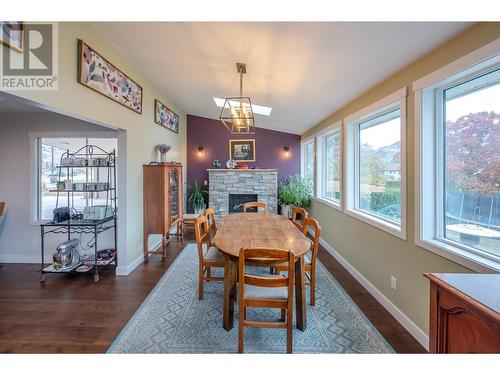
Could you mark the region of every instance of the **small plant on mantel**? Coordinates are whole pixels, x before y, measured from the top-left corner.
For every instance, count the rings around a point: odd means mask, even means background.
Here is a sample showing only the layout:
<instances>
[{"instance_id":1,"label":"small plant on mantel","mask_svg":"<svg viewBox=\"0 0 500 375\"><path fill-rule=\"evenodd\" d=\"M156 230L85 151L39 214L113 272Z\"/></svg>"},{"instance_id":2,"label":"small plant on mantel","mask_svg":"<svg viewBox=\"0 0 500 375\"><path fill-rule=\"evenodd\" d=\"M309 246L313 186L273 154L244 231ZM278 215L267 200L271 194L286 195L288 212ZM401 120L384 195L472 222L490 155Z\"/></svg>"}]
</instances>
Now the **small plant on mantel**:
<instances>
[{"instance_id":1,"label":"small plant on mantel","mask_svg":"<svg viewBox=\"0 0 500 375\"><path fill-rule=\"evenodd\" d=\"M280 182L278 190L278 200L281 206L281 212L283 216L290 217L290 214L293 207L299 207L306 208L310 206L312 197L312 184L310 179L302 177L299 175L294 175Z\"/></svg>"},{"instance_id":2,"label":"small plant on mantel","mask_svg":"<svg viewBox=\"0 0 500 375\"><path fill-rule=\"evenodd\" d=\"M194 187L190 187L191 191L191 192L188 197L188 202L191 208L193 208L194 212L202 214L204 209L205 209L205 203L203 195L204 191L205 193L207 192L202 190L201 186L195 178Z\"/></svg>"},{"instance_id":3,"label":"small plant on mantel","mask_svg":"<svg viewBox=\"0 0 500 375\"><path fill-rule=\"evenodd\" d=\"M159 144L155 146L156 151L161 155L160 161L162 162L166 162L166 156L167 152L171 149L171 146L164 144Z\"/></svg>"}]
</instances>

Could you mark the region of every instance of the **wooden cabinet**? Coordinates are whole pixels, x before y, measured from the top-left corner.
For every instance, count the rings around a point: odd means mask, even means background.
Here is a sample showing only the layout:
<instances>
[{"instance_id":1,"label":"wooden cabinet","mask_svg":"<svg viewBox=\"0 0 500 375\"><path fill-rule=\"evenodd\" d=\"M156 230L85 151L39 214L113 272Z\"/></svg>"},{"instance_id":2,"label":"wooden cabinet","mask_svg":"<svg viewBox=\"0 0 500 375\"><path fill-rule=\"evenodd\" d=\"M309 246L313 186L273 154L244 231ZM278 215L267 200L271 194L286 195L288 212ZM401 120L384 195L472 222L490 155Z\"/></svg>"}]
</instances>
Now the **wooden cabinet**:
<instances>
[{"instance_id":1,"label":"wooden cabinet","mask_svg":"<svg viewBox=\"0 0 500 375\"><path fill-rule=\"evenodd\" d=\"M424 274L431 281L430 290L430 317L429 348L431 353L500 353L500 274Z\"/></svg>"},{"instance_id":2,"label":"wooden cabinet","mask_svg":"<svg viewBox=\"0 0 500 375\"><path fill-rule=\"evenodd\" d=\"M181 220L183 213L182 164L176 163L162 163L158 165L143 165L143 203L144 225L144 257L146 262L149 254L163 253L163 257L165 257L164 251L161 249L154 251L148 250L148 235L153 234L161 234L166 242L169 237L169 230Z\"/></svg>"}]
</instances>

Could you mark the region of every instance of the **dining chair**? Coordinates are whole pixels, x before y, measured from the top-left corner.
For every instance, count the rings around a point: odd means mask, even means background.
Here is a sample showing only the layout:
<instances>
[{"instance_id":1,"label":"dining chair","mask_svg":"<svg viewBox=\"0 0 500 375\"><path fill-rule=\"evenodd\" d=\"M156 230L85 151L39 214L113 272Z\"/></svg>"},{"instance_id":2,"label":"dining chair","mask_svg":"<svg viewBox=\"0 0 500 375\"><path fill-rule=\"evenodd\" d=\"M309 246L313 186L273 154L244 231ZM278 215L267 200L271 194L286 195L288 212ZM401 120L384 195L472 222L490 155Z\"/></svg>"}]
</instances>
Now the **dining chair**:
<instances>
[{"instance_id":1,"label":"dining chair","mask_svg":"<svg viewBox=\"0 0 500 375\"><path fill-rule=\"evenodd\" d=\"M305 219L309 216L308 215L307 211L303 208L299 207L294 207L292 215L292 221L299 230L303 232Z\"/></svg>"},{"instance_id":2,"label":"dining chair","mask_svg":"<svg viewBox=\"0 0 500 375\"><path fill-rule=\"evenodd\" d=\"M215 218L215 210L212 208L207 208L205 211L205 215L207 219L209 229L210 239L212 242L214 238L217 231L217 228Z\"/></svg>"},{"instance_id":3,"label":"dining chair","mask_svg":"<svg viewBox=\"0 0 500 375\"><path fill-rule=\"evenodd\" d=\"M199 300L203 299L203 286L204 281L210 282L211 281L224 281L224 277L215 277L211 276L211 268L224 268L224 256L216 247L212 245L212 241L210 237L208 222L206 216L200 216L195 221L194 228L195 226L195 236L198 250L199 268L198 291L198 296Z\"/></svg>"},{"instance_id":4,"label":"dining chair","mask_svg":"<svg viewBox=\"0 0 500 375\"><path fill-rule=\"evenodd\" d=\"M312 245L310 251L305 256L305 270L306 282L310 287L310 305L313 306L315 305L315 297L316 275L316 263L320 239L321 231L321 227L316 219L312 218L306 217L304 223L303 233L307 236L310 227L312 230L312 238L313 236ZM288 264L278 264L275 268L277 274L288 270Z\"/></svg>"},{"instance_id":5,"label":"dining chair","mask_svg":"<svg viewBox=\"0 0 500 375\"><path fill-rule=\"evenodd\" d=\"M287 331L287 353L292 353L293 294L295 258L293 252L284 249L268 248L249 248L240 250L239 257L239 308L238 315L239 319L238 340L238 352L243 354L244 348L244 327L272 328L285 328ZM262 265L271 266L277 263L287 262L287 276L275 275L264 276L251 274L247 274L245 266L248 264L253 264L256 260ZM281 310L281 319L277 322L247 320L247 308L276 308Z\"/></svg>"},{"instance_id":6,"label":"dining chair","mask_svg":"<svg viewBox=\"0 0 500 375\"><path fill-rule=\"evenodd\" d=\"M243 211L246 212L247 212L249 208L257 207L257 209L258 211L258 208L262 208L264 213L268 213L268 207L267 203L261 202L248 202L243 204Z\"/></svg>"}]
</instances>

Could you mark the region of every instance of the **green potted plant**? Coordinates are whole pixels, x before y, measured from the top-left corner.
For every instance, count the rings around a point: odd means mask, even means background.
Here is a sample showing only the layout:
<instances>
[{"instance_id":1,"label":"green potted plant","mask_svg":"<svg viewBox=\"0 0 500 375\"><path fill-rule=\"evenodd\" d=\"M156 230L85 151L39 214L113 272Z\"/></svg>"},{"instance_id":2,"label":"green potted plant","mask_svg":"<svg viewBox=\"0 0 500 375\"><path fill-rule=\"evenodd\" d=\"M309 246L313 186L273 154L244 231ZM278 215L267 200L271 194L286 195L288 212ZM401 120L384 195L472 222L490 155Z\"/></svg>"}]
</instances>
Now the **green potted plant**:
<instances>
[{"instance_id":1,"label":"green potted plant","mask_svg":"<svg viewBox=\"0 0 500 375\"><path fill-rule=\"evenodd\" d=\"M280 182L278 190L278 198L281 208L281 214L284 216L290 217L293 207L299 207L306 208L310 206L312 195L312 184L310 179L298 175L294 175Z\"/></svg>"},{"instance_id":2,"label":"green potted plant","mask_svg":"<svg viewBox=\"0 0 500 375\"><path fill-rule=\"evenodd\" d=\"M195 214L202 214L204 209L205 209L205 203L203 195L204 194L202 193L207 192L202 190L201 186L195 178L194 185L194 187L189 187L191 188L191 192L188 197L188 201L189 205L194 209Z\"/></svg>"}]
</instances>

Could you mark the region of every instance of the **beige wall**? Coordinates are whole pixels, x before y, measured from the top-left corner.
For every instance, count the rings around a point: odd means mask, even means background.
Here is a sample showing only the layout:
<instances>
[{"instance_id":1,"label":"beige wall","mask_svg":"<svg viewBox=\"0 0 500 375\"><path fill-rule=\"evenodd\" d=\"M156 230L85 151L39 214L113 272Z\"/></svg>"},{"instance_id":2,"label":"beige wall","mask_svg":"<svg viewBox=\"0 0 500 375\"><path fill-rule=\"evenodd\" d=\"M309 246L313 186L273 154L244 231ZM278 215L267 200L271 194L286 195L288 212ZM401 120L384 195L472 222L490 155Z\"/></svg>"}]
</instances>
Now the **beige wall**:
<instances>
[{"instance_id":1,"label":"beige wall","mask_svg":"<svg viewBox=\"0 0 500 375\"><path fill-rule=\"evenodd\" d=\"M414 158L415 151L414 132L414 96L411 90L412 82L421 77L500 37L500 23L485 23L475 25L457 37L418 60L354 100L302 135L305 138L405 86L409 89L407 107L407 240L402 240L396 237L314 200L311 209L311 214L318 219L322 226L322 236L325 241L367 279L424 332L428 333L428 282L421 275L426 272L471 272L470 270L415 245L414 226L415 177ZM390 275L397 277L397 291L390 288Z\"/></svg>"},{"instance_id":2,"label":"beige wall","mask_svg":"<svg viewBox=\"0 0 500 375\"><path fill-rule=\"evenodd\" d=\"M59 87L58 91L20 91L11 93L39 103L65 113L94 122L106 124L126 131L126 211L122 209L119 213L119 221L125 222L126 254L120 249L120 266L126 266L142 255L142 229L143 225L142 206L142 164L154 159L153 148L155 144L164 143L171 145L172 149L169 153L169 159L186 163L186 114L167 98L146 76L147 72L142 72L134 66L122 55L89 23L64 22L59 24L58 74ZM109 99L77 83L77 41L81 38L143 87L143 113L140 115ZM176 134L155 124L153 120L153 103L155 97L175 111L180 116L180 132Z\"/></svg>"}]
</instances>

